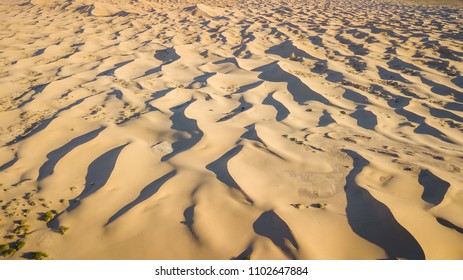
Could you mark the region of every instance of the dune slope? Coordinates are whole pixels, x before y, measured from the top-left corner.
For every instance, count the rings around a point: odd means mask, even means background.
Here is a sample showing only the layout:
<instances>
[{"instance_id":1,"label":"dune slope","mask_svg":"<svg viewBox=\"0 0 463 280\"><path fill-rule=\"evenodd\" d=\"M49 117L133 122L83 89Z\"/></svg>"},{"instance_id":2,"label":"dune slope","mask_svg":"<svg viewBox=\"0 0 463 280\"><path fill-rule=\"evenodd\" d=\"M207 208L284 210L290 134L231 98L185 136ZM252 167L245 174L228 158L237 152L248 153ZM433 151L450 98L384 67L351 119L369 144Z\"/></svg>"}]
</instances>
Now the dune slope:
<instances>
[{"instance_id":1,"label":"dune slope","mask_svg":"<svg viewBox=\"0 0 463 280\"><path fill-rule=\"evenodd\" d=\"M369 0L293 1L206 1L202 2L162 1L44 1L0 1L0 241L14 250L1 252L8 259L28 258L33 251L45 251L51 259L285 259L463 259L463 61L463 8ZM25 241L24 247L13 249L21 239Z\"/></svg>"}]
</instances>

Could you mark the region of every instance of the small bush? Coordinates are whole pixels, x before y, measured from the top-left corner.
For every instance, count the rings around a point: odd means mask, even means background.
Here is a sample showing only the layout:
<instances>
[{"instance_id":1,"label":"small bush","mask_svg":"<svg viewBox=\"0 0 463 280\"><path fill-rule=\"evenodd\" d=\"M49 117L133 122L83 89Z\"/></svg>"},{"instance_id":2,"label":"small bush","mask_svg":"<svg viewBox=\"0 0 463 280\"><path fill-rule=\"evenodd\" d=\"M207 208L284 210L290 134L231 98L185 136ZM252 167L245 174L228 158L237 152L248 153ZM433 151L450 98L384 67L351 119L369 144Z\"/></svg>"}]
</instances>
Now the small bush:
<instances>
[{"instance_id":1,"label":"small bush","mask_svg":"<svg viewBox=\"0 0 463 280\"><path fill-rule=\"evenodd\" d=\"M19 225L13 232L18 235L25 234L27 234L29 232L30 228L30 226L25 224L21 224L23 225Z\"/></svg>"},{"instance_id":2,"label":"small bush","mask_svg":"<svg viewBox=\"0 0 463 280\"><path fill-rule=\"evenodd\" d=\"M9 245L10 244L0 244L0 253L2 253L10 248Z\"/></svg>"},{"instance_id":3,"label":"small bush","mask_svg":"<svg viewBox=\"0 0 463 280\"><path fill-rule=\"evenodd\" d=\"M43 260L44 258L48 258L48 254L45 253L40 251L35 251L37 252L31 252L30 255L30 259L37 260Z\"/></svg>"},{"instance_id":4,"label":"small bush","mask_svg":"<svg viewBox=\"0 0 463 280\"><path fill-rule=\"evenodd\" d=\"M17 224L21 226L26 225L27 221L28 220L23 219L21 220L15 220L14 223Z\"/></svg>"},{"instance_id":5,"label":"small bush","mask_svg":"<svg viewBox=\"0 0 463 280\"><path fill-rule=\"evenodd\" d=\"M46 222L47 222L51 221L54 217L55 214L53 212L49 211L45 213L44 212L42 219Z\"/></svg>"},{"instance_id":6,"label":"small bush","mask_svg":"<svg viewBox=\"0 0 463 280\"><path fill-rule=\"evenodd\" d=\"M64 235L65 232L69 230L69 227L64 226L60 226L58 230L59 233L63 235Z\"/></svg>"},{"instance_id":7,"label":"small bush","mask_svg":"<svg viewBox=\"0 0 463 280\"><path fill-rule=\"evenodd\" d=\"M4 257L9 257L14 254L17 250L12 248L11 248L9 249L8 249L3 252L2 253Z\"/></svg>"},{"instance_id":8,"label":"small bush","mask_svg":"<svg viewBox=\"0 0 463 280\"><path fill-rule=\"evenodd\" d=\"M15 245L15 249L18 250L19 250L25 246L25 241L21 240L17 240L19 241L16 241Z\"/></svg>"}]
</instances>

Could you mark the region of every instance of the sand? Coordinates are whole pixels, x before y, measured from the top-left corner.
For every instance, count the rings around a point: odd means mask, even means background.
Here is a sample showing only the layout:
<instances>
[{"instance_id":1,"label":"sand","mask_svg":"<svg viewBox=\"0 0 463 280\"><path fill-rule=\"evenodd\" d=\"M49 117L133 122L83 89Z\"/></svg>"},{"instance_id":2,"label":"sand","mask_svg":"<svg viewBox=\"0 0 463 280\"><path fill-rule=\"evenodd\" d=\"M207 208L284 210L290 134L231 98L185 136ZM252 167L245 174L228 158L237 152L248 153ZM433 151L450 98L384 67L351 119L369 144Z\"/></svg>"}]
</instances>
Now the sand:
<instances>
[{"instance_id":1,"label":"sand","mask_svg":"<svg viewBox=\"0 0 463 280\"><path fill-rule=\"evenodd\" d=\"M32 252L43 252L52 259L463 259L463 62L463 10L457 1L451 7L416 1L343 0L321 1L147 1L56 1L50 0L14 1L0 0L0 241L5 259L33 258Z\"/></svg>"}]
</instances>

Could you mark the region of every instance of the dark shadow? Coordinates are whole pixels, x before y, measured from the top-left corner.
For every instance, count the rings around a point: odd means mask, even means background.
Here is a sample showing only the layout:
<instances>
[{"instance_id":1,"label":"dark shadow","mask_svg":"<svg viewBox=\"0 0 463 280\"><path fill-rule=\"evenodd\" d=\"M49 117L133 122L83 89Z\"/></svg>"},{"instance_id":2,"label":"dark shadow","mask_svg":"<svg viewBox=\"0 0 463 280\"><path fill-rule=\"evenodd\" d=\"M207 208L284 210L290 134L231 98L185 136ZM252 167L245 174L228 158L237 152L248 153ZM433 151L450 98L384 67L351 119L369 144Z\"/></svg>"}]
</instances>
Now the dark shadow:
<instances>
[{"instance_id":1,"label":"dark shadow","mask_svg":"<svg viewBox=\"0 0 463 280\"><path fill-rule=\"evenodd\" d=\"M106 70L97 74L97 77L102 76L110 76L114 75L115 70L124 66L134 61L133 59L131 60L130 60L122 62L115 64L113 68Z\"/></svg>"},{"instance_id":2,"label":"dark shadow","mask_svg":"<svg viewBox=\"0 0 463 280\"><path fill-rule=\"evenodd\" d=\"M252 124L245 127L247 131L240 136L240 138L245 139L252 141L255 141L261 143L264 148L265 146L266 151L275 156L281 159L283 159L282 157L269 149L268 147L260 137L259 137L255 128L255 124Z\"/></svg>"},{"instance_id":3,"label":"dark shadow","mask_svg":"<svg viewBox=\"0 0 463 280\"><path fill-rule=\"evenodd\" d=\"M20 185L25 182L30 181L33 179L25 178L23 178L18 181L18 182L11 184L12 187L16 187Z\"/></svg>"},{"instance_id":4,"label":"dark shadow","mask_svg":"<svg viewBox=\"0 0 463 280\"><path fill-rule=\"evenodd\" d=\"M448 228L453 229L459 233L463 234L463 228L461 228L455 225L449 221L445 219L441 218L437 217L439 218L436 218L437 222L443 226L447 227Z\"/></svg>"},{"instance_id":5,"label":"dark shadow","mask_svg":"<svg viewBox=\"0 0 463 280\"><path fill-rule=\"evenodd\" d=\"M432 173L428 170L422 169L420 172L418 179L419 183L423 186L424 190L421 198L425 201L431 204L436 205L440 204L444 198L450 186L450 184Z\"/></svg>"},{"instance_id":6,"label":"dark shadow","mask_svg":"<svg viewBox=\"0 0 463 280\"><path fill-rule=\"evenodd\" d=\"M286 34L280 31L276 28L274 27L270 27L271 33L270 31L269 35L273 35L276 38L282 40L288 40L289 38Z\"/></svg>"},{"instance_id":7,"label":"dark shadow","mask_svg":"<svg viewBox=\"0 0 463 280\"><path fill-rule=\"evenodd\" d=\"M22 108L23 107L27 104L34 100L34 98L36 95L41 93L50 83L46 84L44 84L33 86L31 88L20 95L12 99L15 100L15 101L21 99L27 95L32 90L33 92L27 100L21 102L18 106L18 108Z\"/></svg>"},{"instance_id":8,"label":"dark shadow","mask_svg":"<svg viewBox=\"0 0 463 280\"><path fill-rule=\"evenodd\" d=\"M15 143L21 140L24 140L41 131L45 129L52 121L58 117L61 112L71 109L73 107L78 105L88 98L93 96L95 95L92 95L85 97L78 100L67 106L60 109L51 117L42 121L37 126L33 126L27 129L23 134L18 136L14 139L6 144L6 145L10 145Z\"/></svg>"},{"instance_id":9,"label":"dark shadow","mask_svg":"<svg viewBox=\"0 0 463 280\"><path fill-rule=\"evenodd\" d=\"M193 227L194 219L194 209L196 205L192 205L184 210L183 214L184 218L184 221L179 222L183 224L188 227L188 229L190 233L196 241L199 241L199 239Z\"/></svg>"},{"instance_id":10,"label":"dark shadow","mask_svg":"<svg viewBox=\"0 0 463 280\"><path fill-rule=\"evenodd\" d=\"M317 127L323 127L327 126L332 123L336 123L336 122L331 116L328 112L327 110L323 110L323 114L319 119L319 121Z\"/></svg>"},{"instance_id":11,"label":"dark shadow","mask_svg":"<svg viewBox=\"0 0 463 280\"><path fill-rule=\"evenodd\" d=\"M172 146L173 151L166 155L161 158L163 162L168 160L180 153L185 151L191 148L199 142L204 134L197 125L197 121L189 118L185 116L185 111L188 106L196 100L192 99L178 106L170 108L173 113L170 119L172 122L171 128L180 131L188 133L192 137L186 138L183 134L179 134L178 139Z\"/></svg>"},{"instance_id":12,"label":"dark shadow","mask_svg":"<svg viewBox=\"0 0 463 280\"><path fill-rule=\"evenodd\" d=\"M295 58L304 58L314 60L318 60L318 58L312 56L306 52L300 49L293 45L293 42L290 40L285 40L279 44L271 47L267 50L264 53L277 55L288 60L293 54Z\"/></svg>"},{"instance_id":13,"label":"dark shadow","mask_svg":"<svg viewBox=\"0 0 463 280\"><path fill-rule=\"evenodd\" d=\"M338 34L333 37L340 43L344 45L350 45L354 43L350 40L344 37L340 34Z\"/></svg>"},{"instance_id":14,"label":"dark shadow","mask_svg":"<svg viewBox=\"0 0 463 280\"><path fill-rule=\"evenodd\" d=\"M194 81L187 86L186 88L188 89L192 89L192 86L197 83L199 83L202 85L201 88L206 86L207 84L207 80L211 77L217 74L216 72L207 72L200 76L194 77Z\"/></svg>"},{"instance_id":15,"label":"dark shadow","mask_svg":"<svg viewBox=\"0 0 463 280\"><path fill-rule=\"evenodd\" d=\"M344 189L346 193L347 203L346 211L348 222L354 232L360 236L382 248L390 259L404 258L409 259L425 259L424 253L421 247L414 237L403 227L398 223L387 206L374 198L368 191L356 184L356 178L368 164L369 162L355 152L350 150L341 150L352 158L353 162L353 168L347 176Z\"/></svg>"},{"instance_id":16,"label":"dark shadow","mask_svg":"<svg viewBox=\"0 0 463 280\"><path fill-rule=\"evenodd\" d=\"M356 55L363 56L369 54L369 52L368 48L365 48L363 44L350 44L348 47L348 49Z\"/></svg>"},{"instance_id":17,"label":"dark shadow","mask_svg":"<svg viewBox=\"0 0 463 280\"><path fill-rule=\"evenodd\" d=\"M365 129L374 130L374 129L377 124L377 118L375 114L367 110L365 110L365 106L364 105L360 105L356 107L356 111L354 113L350 114L350 116L357 120L357 125Z\"/></svg>"},{"instance_id":18,"label":"dark shadow","mask_svg":"<svg viewBox=\"0 0 463 280\"><path fill-rule=\"evenodd\" d=\"M262 84L263 84L263 81L258 81L253 83L241 86L234 92L237 93L241 93L246 92L255 88L256 88Z\"/></svg>"},{"instance_id":19,"label":"dark shadow","mask_svg":"<svg viewBox=\"0 0 463 280\"><path fill-rule=\"evenodd\" d=\"M7 162L0 166L0 172L5 170L9 168L15 164L18 160L19 158L17 153L15 153L14 158L11 160Z\"/></svg>"},{"instance_id":20,"label":"dark shadow","mask_svg":"<svg viewBox=\"0 0 463 280\"><path fill-rule=\"evenodd\" d=\"M374 22L370 22L364 25L363 28L367 28L371 30L372 33L377 34L381 33L383 32L387 34L387 36L394 38L397 38L400 42L401 44L406 42L409 38L406 36L405 36L398 34L391 29L387 29L379 28L377 24Z\"/></svg>"},{"instance_id":21,"label":"dark shadow","mask_svg":"<svg viewBox=\"0 0 463 280\"><path fill-rule=\"evenodd\" d=\"M147 76L161 71L162 70L162 66L158 66L158 67L153 68L146 71L145 70L144 76Z\"/></svg>"},{"instance_id":22,"label":"dark shadow","mask_svg":"<svg viewBox=\"0 0 463 280\"><path fill-rule=\"evenodd\" d=\"M40 167L38 176L37 181L40 181L49 176L53 174L54 168L59 161L67 154L78 146L90 141L98 136L106 127L101 127L73 139L64 145L57 149L47 154L48 160Z\"/></svg>"},{"instance_id":23,"label":"dark shadow","mask_svg":"<svg viewBox=\"0 0 463 280\"><path fill-rule=\"evenodd\" d=\"M148 199L157 193L162 186L169 180L175 176L177 172L174 170L152 182L143 188L140 193L139 196L119 210L119 211L109 218L105 225L107 226L132 209L144 201Z\"/></svg>"},{"instance_id":24,"label":"dark shadow","mask_svg":"<svg viewBox=\"0 0 463 280\"><path fill-rule=\"evenodd\" d=\"M432 136L441 140L448 143L454 144L454 142L448 138L446 134L445 134L439 130L431 126L424 122L423 122L415 129L414 130L415 133L427 135Z\"/></svg>"},{"instance_id":25,"label":"dark shadow","mask_svg":"<svg viewBox=\"0 0 463 280\"><path fill-rule=\"evenodd\" d=\"M450 102L444 105L445 110L446 109L462 112L463 112L463 105L462 103Z\"/></svg>"},{"instance_id":26,"label":"dark shadow","mask_svg":"<svg viewBox=\"0 0 463 280\"><path fill-rule=\"evenodd\" d=\"M283 220L272 210L270 210L261 214L258 219L254 222L253 227L255 233L268 238L288 257L292 259L296 259L296 256L294 252L296 248L296 252L299 248L298 244L293 235L291 230L284 220ZM288 240L294 248L287 245Z\"/></svg>"},{"instance_id":27,"label":"dark shadow","mask_svg":"<svg viewBox=\"0 0 463 280\"><path fill-rule=\"evenodd\" d=\"M462 122L463 124L463 118L455 114L448 111L432 107L426 104L422 104L424 107L429 108L430 114L435 117L440 118L445 118L453 120L458 122Z\"/></svg>"},{"instance_id":28,"label":"dark shadow","mask_svg":"<svg viewBox=\"0 0 463 280\"><path fill-rule=\"evenodd\" d=\"M245 127L247 131L239 137L246 139L247 139L251 141L256 141L261 143L265 145L261 138L258 136L255 128L255 124L251 124L251 125Z\"/></svg>"},{"instance_id":29,"label":"dark shadow","mask_svg":"<svg viewBox=\"0 0 463 280\"><path fill-rule=\"evenodd\" d=\"M458 75L450 81L456 86L463 89L463 76L459 75ZM461 94L463 94L462 92Z\"/></svg>"},{"instance_id":30,"label":"dark shadow","mask_svg":"<svg viewBox=\"0 0 463 280\"><path fill-rule=\"evenodd\" d=\"M279 66L277 62L274 62L252 70L253 71L263 72L257 77L266 81L275 82L283 82L287 83L287 89L292 96L294 100L300 105L304 105L305 102L310 101L317 101L324 104L328 105L332 105L327 99L320 94L316 92L311 89L297 77L285 71Z\"/></svg>"},{"instance_id":31,"label":"dark shadow","mask_svg":"<svg viewBox=\"0 0 463 280\"><path fill-rule=\"evenodd\" d=\"M431 92L441 96L453 96L454 100L458 102L463 102L463 92L459 91L456 90L439 83L427 79L422 76L420 76L421 81L425 84L431 87Z\"/></svg>"},{"instance_id":32,"label":"dark shadow","mask_svg":"<svg viewBox=\"0 0 463 280\"><path fill-rule=\"evenodd\" d=\"M312 44L323 48L324 46L322 42L323 42L323 40L320 36L316 35L317 36L309 36L308 38Z\"/></svg>"},{"instance_id":33,"label":"dark shadow","mask_svg":"<svg viewBox=\"0 0 463 280\"><path fill-rule=\"evenodd\" d=\"M145 101L145 107L148 112L156 111L160 111L159 109L150 104L152 102L165 96L175 88L168 88L166 89L154 92L151 96L153 98L146 100Z\"/></svg>"},{"instance_id":34,"label":"dark shadow","mask_svg":"<svg viewBox=\"0 0 463 280\"><path fill-rule=\"evenodd\" d=\"M34 52L33 56L38 56L42 54L43 54L46 49L47 48L44 48L40 49L35 52Z\"/></svg>"},{"instance_id":35,"label":"dark shadow","mask_svg":"<svg viewBox=\"0 0 463 280\"><path fill-rule=\"evenodd\" d=\"M371 104L368 100L368 98L361 94L357 92L353 91L349 89L345 89L345 91L343 95L344 98L358 104L368 105Z\"/></svg>"},{"instance_id":36,"label":"dark shadow","mask_svg":"<svg viewBox=\"0 0 463 280\"><path fill-rule=\"evenodd\" d=\"M236 182L231 175L228 170L227 166L229 161L234 157L241 151L243 147L242 145L238 145L233 148L216 160L207 165L206 168L211 171L216 175L217 179L227 186L231 188L235 189L242 193L245 198L248 202L252 204L253 200L246 194Z\"/></svg>"},{"instance_id":37,"label":"dark shadow","mask_svg":"<svg viewBox=\"0 0 463 280\"><path fill-rule=\"evenodd\" d=\"M380 66L376 66L377 70L378 68L378 73L381 79L387 80L391 80L398 81L409 84L410 82L404 78L399 74L389 71L386 69Z\"/></svg>"},{"instance_id":38,"label":"dark shadow","mask_svg":"<svg viewBox=\"0 0 463 280\"><path fill-rule=\"evenodd\" d=\"M237 256L230 259L235 260L251 260L251 256L253 251L253 249L252 245L249 245L246 249Z\"/></svg>"},{"instance_id":39,"label":"dark shadow","mask_svg":"<svg viewBox=\"0 0 463 280\"><path fill-rule=\"evenodd\" d=\"M360 57L356 56L346 56L346 57L348 60L348 64L357 71L362 71L366 70L367 65Z\"/></svg>"},{"instance_id":40,"label":"dark shadow","mask_svg":"<svg viewBox=\"0 0 463 280\"><path fill-rule=\"evenodd\" d=\"M217 65L228 63L234 64L238 69L243 69L239 66L238 62L235 57L226 57L228 58L224 58L224 59L212 62L212 64Z\"/></svg>"},{"instance_id":41,"label":"dark shadow","mask_svg":"<svg viewBox=\"0 0 463 280\"><path fill-rule=\"evenodd\" d=\"M389 61L388 60L387 64L389 67L389 68L397 70L409 69L417 71L422 71L422 69L413 64L408 63L396 57L394 57Z\"/></svg>"},{"instance_id":42,"label":"dark shadow","mask_svg":"<svg viewBox=\"0 0 463 280\"><path fill-rule=\"evenodd\" d=\"M154 57L155 58L158 60L163 62L163 65L166 65L178 60L181 58L176 52L174 48L172 47L173 48L168 48L160 50L156 50Z\"/></svg>"},{"instance_id":43,"label":"dark shadow","mask_svg":"<svg viewBox=\"0 0 463 280\"><path fill-rule=\"evenodd\" d=\"M112 91L113 92L108 93L106 99L105 97L105 102L109 100L109 98L113 96L122 101L123 94L122 91L116 89Z\"/></svg>"},{"instance_id":44,"label":"dark shadow","mask_svg":"<svg viewBox=\"0 0 463 280\"><path fill-rule=\"evenodd\" d=\"M338 83L344 80L344 74L343 74L340 72L329 69L327 69L326 71L327 77L326 75L325 80L335 83Z\"/></svg>"},{"instance_id":45,"label":"dark shadow","mask_svg":"<svg viewBox=\"0 0 463 280\"><path fill-rule=\"evenodd\" d=\"M282 121L287 118L290 113L290 111L280 102L273 97L274 92L272 92L267 95L267 97L263 100L263 104L273 106L276 110L277 111L276 118L277 121Z\"/></svg>"},{"instance_id":46,"label":"dark shadow","mask_svg":"<svg viewBox=\"0 0 463 280\"><path fill-rule=\"evenodd\" d=\"M154 93L152 95L153 98L148 101L149 102L156 100L163 97L173 90L175 88L168 88L166 89L162 89L164 90L157 91Z\"/></svg>"},{"instance_id":47,"label":"dark shadow","mask_svg":"<svg viewBox=\"0 0 463 280\"><path fill-rule=\"evenodd\" d=\"M255 40L256 37L253 34L253 32L248 32L250 25L244 25L241 30L240 33L240 38L242 38L242 42L238 45L231 48L233 50L237 49L237 50L233 52L233 56L237 57L240 56L242 52L246 50L246 55L242 58L246 59L250 57L250 53L247 49L247 44Z\"/></svg>"},{"instance_id":48,"label":"dark shadow","mask_svg":"<svg viewBox=\"0 0 463 280\"><path fill-rule=\"evenodd\" d=\"M252 109L252 104L245 101L244 97L241 96L239 100L240 103L238 107L237 107L232 111L230 112L225 116L218 120L217 122L222 122L230 119L241 113L250 109L251 107Z\"/></svg>"},{"instance_id":49,"label":"dark shadow","mask_svg":"<svg viewBox=\"0 0 463 280\"><path fill-rule=\"evenodd\" d=\"M395 112L400 115L403 116L410 122L418 123L418 127L414 128L414 132L419 134L428 135L436 138L448 143L453 143L446 135L436 128L429 125L425 122L425 117L420 116L403 108L409 104L411 99L407 98L400 98L400 103L399 101L396 107Z\"/></svg>"},{"instance_id":50,"label":"dark shadow","mask_svg":"<svg viewBox=\"0 0 463 280\"><path fill-rule=\"evenodd\" d=\"M112 149L106 152L93 161L89 166L85 180L85 184L84 189L72 202L66 210L69 212L75 209L80 205L80 201L101 189L106 183L111 175L116 163L118 157L121 152L128 144L125 144L118 147Z\"/></svg>"}]
</instances>

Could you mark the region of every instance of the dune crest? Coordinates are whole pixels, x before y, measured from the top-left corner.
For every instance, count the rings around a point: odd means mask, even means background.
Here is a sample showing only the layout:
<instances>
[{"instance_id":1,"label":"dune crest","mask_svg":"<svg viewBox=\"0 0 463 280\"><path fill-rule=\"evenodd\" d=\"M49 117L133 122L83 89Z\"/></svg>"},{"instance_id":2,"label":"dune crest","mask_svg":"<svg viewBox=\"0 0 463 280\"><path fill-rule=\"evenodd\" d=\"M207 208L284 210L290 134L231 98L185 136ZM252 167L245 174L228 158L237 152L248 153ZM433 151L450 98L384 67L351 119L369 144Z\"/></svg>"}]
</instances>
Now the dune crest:
<instances>
[{"instance_id":1,"label":"dune crest","mask_svg":"<svg viewBox=\"0 0 463 280\"><path fill-rule=\"evenodd\" d=\"M456 5L442 6L413 2L373 0L289 1L170 1L75 0L71 1L36 0L19 2L0 0L0 162L0 243L9 247L0 254L9 259L29 258L33 251L44 251L53 259L463 259L463 86L462 9Z\"/></svg>"}]
</instances>

